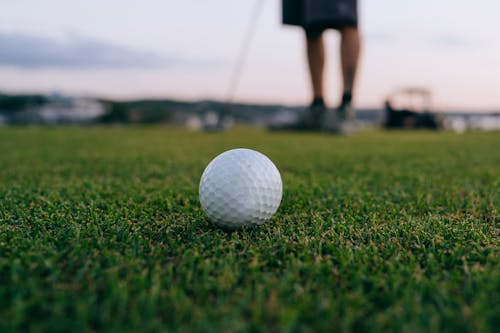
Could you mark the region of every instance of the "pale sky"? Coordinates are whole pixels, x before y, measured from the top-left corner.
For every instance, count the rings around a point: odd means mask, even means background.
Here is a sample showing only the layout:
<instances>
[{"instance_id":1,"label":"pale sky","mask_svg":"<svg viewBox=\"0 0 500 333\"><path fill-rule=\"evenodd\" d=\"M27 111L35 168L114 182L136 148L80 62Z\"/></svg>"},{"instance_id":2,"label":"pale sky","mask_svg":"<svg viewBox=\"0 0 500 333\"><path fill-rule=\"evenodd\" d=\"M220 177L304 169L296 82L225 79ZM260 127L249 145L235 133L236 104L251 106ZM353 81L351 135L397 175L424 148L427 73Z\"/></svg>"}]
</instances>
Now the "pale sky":
<instances>
[{"instance_id":1,"label":"pale sky","mask_svg":"<svg viewBox=\"0 0 500 333\"><path fill-rule=\"evenodd\" d=\"M123 99L152 97L190 100L226 98L231 72L256 0L90 0L80 1L54 0L0 1L0 92L60 92L70 94L84 94ZM500 110L500 37L499 0L412 0L360 0L361 27L364 43L356 100L359 107L381 106L386 95L398 87L417 86L430 88L434 94L434 104L437 109L467 109ZM300 104L309 103L310 95L303 46L303 35L300 29L281 25L281 0L265 0L253 42L235 99L244 102ZM328 67L327 80L328 102L335 104L340 93L340 81L337 34L332 31L327 34Z\"/></svg>"}]
</instances>

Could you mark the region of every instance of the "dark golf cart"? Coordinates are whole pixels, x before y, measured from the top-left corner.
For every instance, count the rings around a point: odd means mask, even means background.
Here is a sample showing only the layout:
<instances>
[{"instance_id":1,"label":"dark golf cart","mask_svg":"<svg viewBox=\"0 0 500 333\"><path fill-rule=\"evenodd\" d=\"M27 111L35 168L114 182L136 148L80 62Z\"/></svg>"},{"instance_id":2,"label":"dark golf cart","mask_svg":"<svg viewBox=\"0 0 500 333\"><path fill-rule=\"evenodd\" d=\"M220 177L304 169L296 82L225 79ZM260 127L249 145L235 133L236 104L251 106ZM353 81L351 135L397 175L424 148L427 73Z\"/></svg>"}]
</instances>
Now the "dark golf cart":
<instances>
[{"instance_id":1,"label":"dark golf cart","mask_svg":"<svg viewBox=\"0 0 500 333\"><path fill-rule=\"evenodd\" d=\"M422 88L408 88L399 90L391 94L386 98L385 107L386 118L384 124L386 128L424 129L440 129L444 127L439 115L431 112L432 95L429 90Z\"/></svg>"}]
</instances>

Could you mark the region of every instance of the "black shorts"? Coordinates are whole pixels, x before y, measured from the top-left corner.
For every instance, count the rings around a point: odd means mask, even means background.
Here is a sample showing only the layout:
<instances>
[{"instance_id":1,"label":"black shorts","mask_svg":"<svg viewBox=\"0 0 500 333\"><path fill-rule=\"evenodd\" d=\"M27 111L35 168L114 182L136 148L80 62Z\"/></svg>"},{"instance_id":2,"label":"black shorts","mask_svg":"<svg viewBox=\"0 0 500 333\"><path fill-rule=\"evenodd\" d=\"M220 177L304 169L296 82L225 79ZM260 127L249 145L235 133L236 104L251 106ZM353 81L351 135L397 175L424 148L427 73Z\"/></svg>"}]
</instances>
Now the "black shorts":
<instances>
[{"instance_id":1,"label":"black shorts","mask_svg":"<svg viewBox=\"0 0 500 333\"><path fill-rule=\"evenodd\" d=\"M325 29L340 29L346 27L358 27L358 11L357 0L283 0L282 8L283 10L283 24L294 25L303 27L309 36L320 35Z\"/></svg>"}]
</instances>

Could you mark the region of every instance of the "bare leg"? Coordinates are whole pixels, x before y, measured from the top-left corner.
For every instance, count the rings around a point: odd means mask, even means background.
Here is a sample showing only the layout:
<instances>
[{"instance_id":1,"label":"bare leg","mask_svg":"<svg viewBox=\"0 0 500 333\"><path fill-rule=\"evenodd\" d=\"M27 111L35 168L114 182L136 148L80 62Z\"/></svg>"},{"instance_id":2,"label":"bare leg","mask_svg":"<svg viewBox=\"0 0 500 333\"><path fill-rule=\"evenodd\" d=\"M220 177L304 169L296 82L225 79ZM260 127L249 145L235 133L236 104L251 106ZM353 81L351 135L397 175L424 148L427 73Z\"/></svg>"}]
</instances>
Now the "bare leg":
<instances>
[{"instance_id":1,"label":"bare leg","mask_svg":"<svg viewBox=\"0 0 500 333\"><path fill-rule=\"evenodd\" d=\"M345 93L352 94L353 88L354 88L356 75L361 47L359 31L358 28L352 27L347 27L340 30L341 36L341 64L343 80L343 91L345 95Z\"/></svg>"},{"instance_id":2,"label":"bare leg","mask_svg":"<svg viewBox=\"0 0 500 333\"><path fill-rule=\"evenodd\" d=\"M323 87L324 83L325 51L324 44L322 34L313 36L306 34L307 44L307 54L310 76L312 86L313 98L323 98L324 94L324 89Z\"/></svg>"}]
</instances>

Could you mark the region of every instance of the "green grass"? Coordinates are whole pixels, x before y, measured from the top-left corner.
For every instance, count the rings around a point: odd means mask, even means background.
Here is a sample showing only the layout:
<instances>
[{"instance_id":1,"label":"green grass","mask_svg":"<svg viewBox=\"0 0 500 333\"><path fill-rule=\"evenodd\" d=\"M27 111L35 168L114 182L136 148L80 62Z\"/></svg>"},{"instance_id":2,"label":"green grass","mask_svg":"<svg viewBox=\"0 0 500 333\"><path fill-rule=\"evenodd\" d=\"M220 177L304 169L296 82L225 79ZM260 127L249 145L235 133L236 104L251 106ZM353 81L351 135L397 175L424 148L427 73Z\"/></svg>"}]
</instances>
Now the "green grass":
<instances>
[{"instance_id":1,"label":"green grass","mask_svg":"<svg viewBox=\"0 0 500 333\"><path fill-rule=\"evenodd\" d=\"M220 134L193 133L171 128L0 128L0 331L158 331L257 331L488 332L500 328L500 258L499 243L500 221L500 133L367 132L345 138L316 134L271 133L243 128ZM281 170L285 195L276 217L260 228L229 233L210 226L201 211L197 194L199 177L207 163L220 152L235 147L255 148L269 156Z\"/></svg>"}]
</instances>

